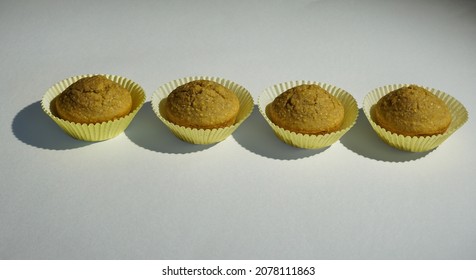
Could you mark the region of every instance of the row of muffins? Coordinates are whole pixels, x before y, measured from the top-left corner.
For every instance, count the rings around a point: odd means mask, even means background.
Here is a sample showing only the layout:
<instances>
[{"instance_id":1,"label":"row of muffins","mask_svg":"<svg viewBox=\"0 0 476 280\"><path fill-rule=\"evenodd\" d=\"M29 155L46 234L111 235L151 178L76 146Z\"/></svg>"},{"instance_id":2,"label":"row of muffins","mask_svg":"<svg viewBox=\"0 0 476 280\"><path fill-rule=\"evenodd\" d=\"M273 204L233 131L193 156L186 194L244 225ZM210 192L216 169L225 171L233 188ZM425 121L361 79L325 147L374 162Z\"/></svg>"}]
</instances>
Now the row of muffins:
<instances>
[{"instance_id":1,"label":"row of muffins","mask_svg":"<svg viewBox=\"0 0 476 280\"><path fill-rule=\"evenodd\" d=\"M251 113L255 104L251 95L244 87L229 80L215 77L189 77L172 81L158 88L152 95L152 109L163 123L180 139L195 144L210 144L225 140ZM337 141L355 124L358 114L357 102L348 92L333 85L308 81L293 81L268 87L259 97L259 110L278 137L286 143L300 148L315 149L326 147ZM468 115L463 105L451 96L438 90L412 85L401 84L378 88L369 93L364 100L364 112L375 131L385 142L399 149L416 152L425 151L435 148L466 122ZM144 90L136 83L123 77L108 75L84 75L68 78L58 83L48 90L42 100L42 108L62 129L74 138L89 141L99 141L113 138L124 131L145 102L146 96Z\"/></svg>"}]
</instances>

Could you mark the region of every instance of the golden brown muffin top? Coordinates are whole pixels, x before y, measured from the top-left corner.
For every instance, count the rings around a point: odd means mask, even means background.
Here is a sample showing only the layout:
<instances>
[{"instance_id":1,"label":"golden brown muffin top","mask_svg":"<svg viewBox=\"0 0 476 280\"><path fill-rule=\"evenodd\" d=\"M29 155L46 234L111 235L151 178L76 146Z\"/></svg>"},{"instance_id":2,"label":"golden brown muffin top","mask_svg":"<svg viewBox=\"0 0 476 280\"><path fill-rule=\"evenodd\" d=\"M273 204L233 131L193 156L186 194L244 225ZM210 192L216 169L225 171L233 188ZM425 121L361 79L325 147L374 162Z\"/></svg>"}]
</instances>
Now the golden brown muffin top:
<instances>
[{"instance_id":1,"label":"golden brown muffin top","mask_svg":"<svg viewBox=\"0 0 476 280\"><path fill-rule=\"evenodd\" d=\"M285 129L299 133L308 134L324 134L339 130L343 122L344 116L344 107L338 99L322 88L318 85L310 84L312 85L300 85L287 90L275 98L275 100L267 106L266 110L268 116L273 123Z\"/></svg>"},{"instance_id":2,"label":"golden brown muffin top","mask_svg":"<svg viewBox=\"0 0 476 280\"><path fill-rule=\"evenodd\" d=\"M439 98L424 88L414 85L400 88L389 93L381 98L374 107L374 117L377 124L386 129L394 133L401 134L407 136L425 136L444 133L451 123L451 114L445 103Z\"/></svg>"},{"instance_id":3,"label":"golden brown muffin top","mask_svg":"<svg viewBox=\"0 0 476 280\"><path fill-rule=\"evenodd\" d=\"M207 80L195 80L180 86L173 90L166 99L165 108L165 118L175 124L192 128L212 129L213 128L225 127L234 124L240 106L239 101L235 93L218 83Z\"/></svg>"},{"instance_id":4,"label":"golden brown muffin top","mask_svg":"<svg viewBox=\"0 0 476 280\"><path fill-rule=\"evenodd\" d=\"M99 123L119 118L128 114L132 107L132 98L129 91L117 83L108 79L103 76L98 75L90 77L82 78L69 86L55 99L56 111L60 118L77 123Z\"/></svg>"}]
</instances>

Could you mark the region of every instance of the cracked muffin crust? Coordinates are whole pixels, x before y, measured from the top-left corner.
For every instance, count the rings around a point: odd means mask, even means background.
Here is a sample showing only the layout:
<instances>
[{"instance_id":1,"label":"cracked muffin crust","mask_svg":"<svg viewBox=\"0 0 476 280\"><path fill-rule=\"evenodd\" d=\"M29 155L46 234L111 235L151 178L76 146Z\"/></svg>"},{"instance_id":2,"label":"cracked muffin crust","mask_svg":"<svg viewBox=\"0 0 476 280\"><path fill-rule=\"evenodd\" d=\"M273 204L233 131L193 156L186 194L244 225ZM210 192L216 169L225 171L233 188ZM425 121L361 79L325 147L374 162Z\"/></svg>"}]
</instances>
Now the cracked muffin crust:
<instances>
[{"instance_id":1,"label":"cracked muffin crust","mask_svg":"<svg viewBox=\"0 0 476 280\"><path fill-rule=\"evenodd\" d=\"M373 113L375 122L383 128L391 132L408 136L429 136L444 133L451 123L451 114L445 103L439 98L424 88L414 85L400 88L389 93L381 98L374 107Z\"/></svg>"},{"instance_id":2,"label":"cracked muffin crust","mask_svg":"<svg viewBox=\"0 0 476 280\"><path fill-rule=\"evenodd\" d=\"M207 80L195 80L178 87L171 92L165 100L165 110L164 114L165 118L174 124L190 128L209 129L226 127L234 124L239 111L240 105L238 98L235 93L218 83Z\"/></svg>"},{"instance_id":3,"label":"cracked muffin crust","mask_svg":"<svg viewBox=\"0 0 476 280\"><path fill-rule=\"evenodd\" d=\"M69 86L57 97L54 103L56 111L59 117L65 120L77 123L91 124L109 121L120 118L130 113L132 106L132 98L129 91L117 83L108 79L103 76L97 75L90 77L82 78Z\"/></svg>"},{"instance_id":4,"label":"cracked muffin crust","mask_svg":"<svg viewBox=\"0 0 476 280\"><path fill-rule=\"evenodd\" d=\"M291 88L287 90L275 98L273 102L266 107L266 113L272 122L284 129L298 133L318 135L333 132L339 130L344 120L344 107L338 99L322 88L318 85L312 84L307 85L302 85Z\"/></svg>"}]
</instances>

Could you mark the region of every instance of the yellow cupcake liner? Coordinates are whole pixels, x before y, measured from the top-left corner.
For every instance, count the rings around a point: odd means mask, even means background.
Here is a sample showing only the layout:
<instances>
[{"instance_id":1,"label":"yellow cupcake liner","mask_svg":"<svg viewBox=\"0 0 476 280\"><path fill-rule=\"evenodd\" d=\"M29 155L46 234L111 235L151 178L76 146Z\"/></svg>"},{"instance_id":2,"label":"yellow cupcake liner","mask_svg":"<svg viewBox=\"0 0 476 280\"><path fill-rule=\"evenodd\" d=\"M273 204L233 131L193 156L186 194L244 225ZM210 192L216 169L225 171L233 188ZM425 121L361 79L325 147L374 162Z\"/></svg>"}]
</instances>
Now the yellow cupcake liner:
<instances>
[{"instance_id":1,"label":"yellow cupcake liner","mask_svg":"<svg viewBox=\"0 0 476 280\"><path fill-rule=\"evenodd\" d=\"M158 117L171 131L175 136L184 141L194 144L212 144L222 141L232 134L250 115L254 106L254 101L249 91L242 86L232 81L217 77L199 76L193 76L180 79L174 80L161 86L153 93L151 103L153 110ZM163 110L163 101L176 87L195 80L207 80L219 83L234 92L237 96L240 103L240 107L235 124L227 127L215 129L205 129L189 128L177 125L170 122L164 117Z\"/></svg>"},{"instance_id":2,"label":"yellow cupcake liner","mask_svg":"<svg viewBox=\"0 0 476 280\"><path fill-rule=\"evenodd\" d=\"M431 150L435 148L441 144L468 120L468 113L465 107L456 99L442 91L427 87L422 86L444 101L451 113L452 119L450 126L445 133L431 136L406 136L390 132L381 127L373 121L372 107L378 102L378 100L388 93L399 88L411 85L409 84L394 84L377 88L369 92L365 97L363 103L363 109L366 116L374 130L381 139L388 144L398 149L413 152L423 152Z\"/></svg>"},{"instance_id":3,"label":"yellow cupcake liner","mask_svg":"<svg viewBox=\"0 0 476 280\"><path fill-rule=\"evenodd\" d=\"M265 89L259 98L258 103L259 110L278 138L287 144L297 147L307 149L320 149L331 145L339 140L356 122L358 115L358 108L357 103L353 96L344 90L333 85L319 82L300 80L302 81L293 81L277 84ZM340 130L334 132L321 135L312 135L293 132L280 127L274 124L268 117L266 113L266 106L274 100L280 94L289 89L304 84L317 84L334 96L341 102L344 107L345 114L343 123Z\"/></svg>"},{"instance_id":4,"label":"yellow cupcake liner","mask_svg":"<svg viewBox=\"0 0 476 280\"><path fill-rule=\"evenodd\" d=\"M45 94L42 99L41 104L43 111L69 135L77 139L87 141L101 141L113 138L121 133L125 130L144 103L146 98L145 92L140 85L126 78L114 75L102 75L119 84L131 92L132 100L132 107L131 112L127 115L118 119L94 124L83 124L71 122L58 117L54 111L54 106L52 107L52 101L69 86L80 79L86 77L94 76L94 74L87 74L68 78L52 86Z\"/></svg>"}]
</instances>

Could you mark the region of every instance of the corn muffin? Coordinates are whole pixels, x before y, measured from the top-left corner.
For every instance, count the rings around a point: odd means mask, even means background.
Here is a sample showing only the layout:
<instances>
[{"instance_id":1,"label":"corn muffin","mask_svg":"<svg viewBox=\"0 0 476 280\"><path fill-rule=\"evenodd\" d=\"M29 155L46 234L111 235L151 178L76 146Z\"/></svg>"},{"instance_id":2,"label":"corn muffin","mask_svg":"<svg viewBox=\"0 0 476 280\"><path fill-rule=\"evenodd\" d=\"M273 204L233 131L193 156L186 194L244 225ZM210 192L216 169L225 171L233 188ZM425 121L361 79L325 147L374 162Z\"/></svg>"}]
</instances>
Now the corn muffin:
<instances>
[{"instance_id":1,"label":"corn muffin","mask_svg":"<svg viewBox=\"0 0 476 280\"><path fill-rule=\"evenodd\" d=\"M330 133L340 129L344 119L344 108L339 100L324 89L318 85L312 84L307 85L302 85L291 88L282 93L273 100L266 108L266 113L270 120L278 126L290 131L303 134L308 134L317 135Z\"/></svg>"},{"instance_id":2,"label":"corn muffin","mask_svg":"<svg viewBox=\"0 0 476 280\"><path fill-rule=\"evenodd\" d=\"M170 93L165 100L164 109L164 117L169 121L177 125L190 128L205 129L210 129L226 127L234 124L236 120L240 107L239 99L234 92L220 84L209 80L195 80L179 86Z\"/></svg>"},{"instance_id":3,"label":"corn muffin","mask_svg":"<svg viewBox=\"0 0 476 280\"><path fill-rule=\"evenodd\" d=\"M414 85L400 88L388 93L379 100L373 109L374 119L377 124L383 128L391 132L407 136L429 136L444 133L450 125L452 118L448 107L442 100L424 88Z\"/></svg>"},{"instance_id":4,"label":"corn muffin","mask_svg":"<svg viewBox=\"0 0 476 280\"><path fill-rule=\"evenodd\" d=\"M100 75L80 79L68 87L56 98L54 103L57 115L62 119L76 123L87 124L91 124L104 122L120 118L130 113L132 106L132 100L131 93L119 84Z\"/></svg>"}]
</instances>

